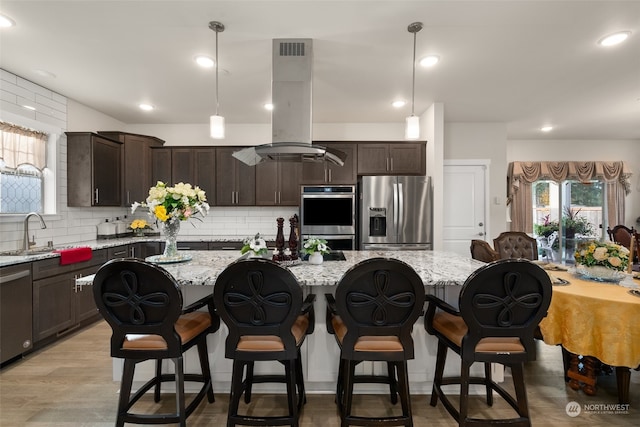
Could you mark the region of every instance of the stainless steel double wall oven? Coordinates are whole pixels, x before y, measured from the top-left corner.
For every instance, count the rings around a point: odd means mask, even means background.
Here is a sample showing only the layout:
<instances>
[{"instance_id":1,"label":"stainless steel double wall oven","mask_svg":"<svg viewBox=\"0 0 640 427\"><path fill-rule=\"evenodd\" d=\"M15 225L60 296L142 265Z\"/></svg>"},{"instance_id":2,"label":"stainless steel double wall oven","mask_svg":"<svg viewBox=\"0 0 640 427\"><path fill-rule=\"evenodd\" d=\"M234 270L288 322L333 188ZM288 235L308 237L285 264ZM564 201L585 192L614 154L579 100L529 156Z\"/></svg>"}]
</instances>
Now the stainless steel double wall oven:
<instances>
[{"instance_id":1,"label":"stainless steel double wall oven","mask_svg":"<svg viewBox=\"0 0 640 427\"><path fill-rule=\"evenodd\" d=\"M354 250L356 246L356 187L351 185L338 185L332 186L319 185L315 186L301 186L300 221L301 232L303 239L314 236L326 239L331 250Z\"/></svg>"}]
</instances>

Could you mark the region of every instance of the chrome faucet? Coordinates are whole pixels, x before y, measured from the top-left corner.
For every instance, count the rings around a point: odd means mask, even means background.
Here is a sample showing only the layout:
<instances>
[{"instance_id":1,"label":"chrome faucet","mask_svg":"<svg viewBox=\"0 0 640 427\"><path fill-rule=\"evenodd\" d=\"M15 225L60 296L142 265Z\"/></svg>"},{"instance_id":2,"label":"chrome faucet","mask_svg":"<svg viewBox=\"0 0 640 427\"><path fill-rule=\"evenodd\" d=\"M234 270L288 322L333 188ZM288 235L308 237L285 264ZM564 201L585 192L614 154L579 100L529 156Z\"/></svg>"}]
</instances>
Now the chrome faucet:
<instances>
[{"instance_id":1,"label":"chrome faucet","mask_svg":"<svg viewBox=\"0 0 640 427\"><path fill-rule=\"evenodd\" d=\"M24 230L23 243L22 252L24 253L28 252L29 248L33 245L35 245L35 238L33 243L29 241L29 235L28 224L30 216L36 216L40 219L41 229L45 229L47 228L46 224L44 220L40 214L35 212L30 212L25 216L24 221Z\"/></svg>"}]
</instances>

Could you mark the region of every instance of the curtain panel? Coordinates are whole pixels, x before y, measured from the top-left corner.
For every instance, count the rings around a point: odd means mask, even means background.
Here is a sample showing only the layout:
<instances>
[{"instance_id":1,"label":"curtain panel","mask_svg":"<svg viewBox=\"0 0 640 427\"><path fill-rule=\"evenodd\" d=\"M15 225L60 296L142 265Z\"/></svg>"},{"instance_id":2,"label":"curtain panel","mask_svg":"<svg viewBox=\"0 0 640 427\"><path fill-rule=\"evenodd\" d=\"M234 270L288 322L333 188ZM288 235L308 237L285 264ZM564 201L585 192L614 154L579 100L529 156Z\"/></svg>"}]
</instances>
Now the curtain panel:
<instances>
[{"instance_id":1,"label":"curtain panel","mask_svg":"<svg viewBox=\"0 0 640 427\"><path fill-rule=\"evenodd\" d=\"M31 165L40 170L46 167L46 146L49 136L45 133L4 122L0 122L0 157L8 168L15 169L21 165Z\"/></svg>"},{"instance_id":2,"label":"curtain panel","mask_svg":"<svg viewBox=\"0 0 640 427\"><path fill-rule=\"evenodd\" d=\"M610 227L624 223L625 211L625 196L631 192L630 176L632 175L623 161L607 162L596 161L588 162L545 162L513 162L509 164L507 181L508 189L508 203L511 209L511 231L523 231L527 233L533 233L533 216L532 183L539 180L551 180L559 183L566 180L575 180L583 182L596 179L604 181L607 187L607 211Z\"/></svg>"}]
</instances>

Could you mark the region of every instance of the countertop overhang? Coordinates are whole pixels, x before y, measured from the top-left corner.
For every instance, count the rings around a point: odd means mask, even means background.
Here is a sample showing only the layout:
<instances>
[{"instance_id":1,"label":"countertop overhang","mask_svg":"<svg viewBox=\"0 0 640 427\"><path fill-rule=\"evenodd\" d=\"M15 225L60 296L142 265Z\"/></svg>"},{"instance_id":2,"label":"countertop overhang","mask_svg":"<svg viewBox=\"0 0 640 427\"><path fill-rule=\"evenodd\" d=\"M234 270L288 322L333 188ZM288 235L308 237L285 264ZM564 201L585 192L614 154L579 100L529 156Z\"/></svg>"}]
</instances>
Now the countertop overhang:
<instances>
[{"instance_id":1,"label":"countertop overhang","mask_svg":"<svg viewBox=\"0 0 640 427\"><path fill-rule=\"evenodd\" d=\"M344 251L346 261L327 261L319 265L313 265L305 261L293 266L288 267L296 277L302 286L335 286L348 269L359 262L369 258L382 257L400 259L413 267L421 278L426 286L437 286L462 285L471 273L481 267L484 263L449 252L423 250L419 251ZM166 264L160 265L174 277L180 286L213 286L219 273L228 265L240 257L239 251L188 251L193 259L184 263ZM91 285L94 276L87 276L77 280L77 285Z\"/></svg>"}]
</instances>

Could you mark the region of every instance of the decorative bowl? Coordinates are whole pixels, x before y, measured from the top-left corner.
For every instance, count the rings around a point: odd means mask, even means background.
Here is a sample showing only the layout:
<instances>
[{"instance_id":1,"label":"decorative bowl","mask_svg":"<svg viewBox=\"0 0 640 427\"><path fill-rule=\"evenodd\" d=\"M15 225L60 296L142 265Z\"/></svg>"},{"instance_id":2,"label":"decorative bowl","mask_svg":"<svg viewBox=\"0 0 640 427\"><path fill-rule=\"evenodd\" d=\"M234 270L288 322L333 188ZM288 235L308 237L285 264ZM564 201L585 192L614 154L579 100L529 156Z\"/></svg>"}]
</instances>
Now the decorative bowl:
<instances>
[{"instance_id":1,"label":"decorative bowl","mask_svg":"<svg viewBox=\"0 0 640 427\"><path fill-rule=\"evenodd\" d=\"M578 263L575 268L576 274L584 278L595 281L613 283L619 283L626 276L624 272L601 266L586 266Z\"/></svg>"}]
</instances>

